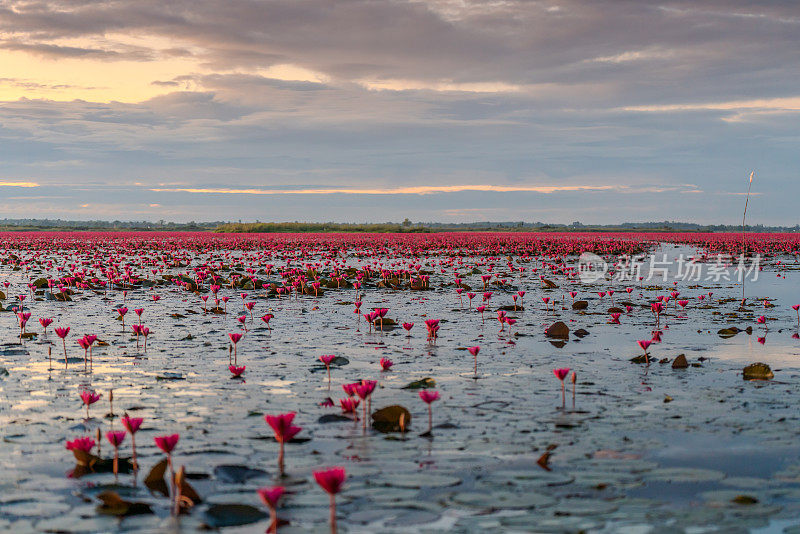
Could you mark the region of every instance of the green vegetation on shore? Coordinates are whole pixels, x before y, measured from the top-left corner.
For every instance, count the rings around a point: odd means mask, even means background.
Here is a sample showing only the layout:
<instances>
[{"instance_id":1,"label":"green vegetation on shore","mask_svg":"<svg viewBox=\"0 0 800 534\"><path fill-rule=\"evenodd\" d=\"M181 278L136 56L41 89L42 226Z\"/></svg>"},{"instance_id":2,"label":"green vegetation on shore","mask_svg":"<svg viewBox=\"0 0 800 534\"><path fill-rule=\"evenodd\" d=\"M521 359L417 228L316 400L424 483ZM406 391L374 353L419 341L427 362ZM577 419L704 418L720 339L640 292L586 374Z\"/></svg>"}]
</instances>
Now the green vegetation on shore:
<instances>
[{"instance_id":1,"label":"green vegetation on shore","mask_svg":"<svg viewBox=\"0 0 800 534\"><path fill-rule=\"evenodd\" d=\"M24 232L29 231L153 231L178 232L182 231L232 233L405 233L458 232L695 232L741 232L741 225L705 225L672 221L629 223L602 225L585 225L576 221L568 225L515 221L501 222L441 223L433 222L411 222L408 218L399 223L389 222L382 223L288 222L193 222L183 223L163 221L83 221L52 219L0 219L0 231ZM747 225L746 232L800 232L800 224L792 227L782 226Z\"/></svg>"},{"instance_id":2,"label":"green vegetation on shore","mask_svg":"<svg viewBox=\"0 0 800 534\"><path fill-rule=\"evenodd\" d=\"M439 231L426 226L391 223L364 223L360 224L348 223L315 223L285 222L283 223L228 223L221 225L215 229L216 232L225 233L315 233L336 232L359 233L425 233Z\"/></svg>"}]
</instances>

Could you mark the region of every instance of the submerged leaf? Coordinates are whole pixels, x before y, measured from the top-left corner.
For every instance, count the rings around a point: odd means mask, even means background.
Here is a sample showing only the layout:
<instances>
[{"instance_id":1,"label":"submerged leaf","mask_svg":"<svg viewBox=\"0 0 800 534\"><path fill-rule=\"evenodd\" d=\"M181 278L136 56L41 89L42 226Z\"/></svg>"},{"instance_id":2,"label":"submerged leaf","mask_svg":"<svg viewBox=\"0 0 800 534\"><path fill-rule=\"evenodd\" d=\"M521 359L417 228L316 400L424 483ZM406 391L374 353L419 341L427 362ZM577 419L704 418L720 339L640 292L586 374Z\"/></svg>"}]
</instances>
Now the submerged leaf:
<instances>
[{"instance_id":1,"label":"submerged leaf","mask_svg":"<svg viewBox=\"0 0 800 534\"><path fill-rule=\"evenodd\" d=\"M395 432L402 432L410 427L411 419L411 414L405 407L398 405L392 405L375 411L371 416L373 421L372 426L377 430L384 433Z\"/></svg>"},{"instance_id":2,"label":"submerged leaf","mask_svg":"<svg viewBox=\"0 0 800 534\"><path fill-rule=\"evenodd\" d=\"M133 502L127 501L121 498L118 493L111 491L104 491L98 495L98 499L102 500L102 504L98 506L98 511L103 514L118 516L122 517L127 516L146 514L151 514L152 510L148 504L140 502Z\"/></svg>"},{"instance_id":3,"label":"submerged leaf","mask_svg":"<svg viewBox=\"0 0 800 534\"><path fill-rule=\"evenodd\" d=\"M216 504L209 507L203 514L203 518L207 526L213 528L218 528L245 525L254 523L262 520L266 518L267 514L257 508L248 505L234 504Z\"/></svg>"},{"instance_id":4,"label":"submerged leaf","mask_svg":"<svg viewBox=\"0 0 800 534\"><path fill-rule=\"evenodd\" d=\"M401 389L415 389L432 388L437 386L435 380L429 377L428 377L415 381L411 382Z\"/></svg>"},{"instance_id":5,"label":"submerged leaf","mask_svg":"<svg viewBox=\"0 0 800 534\"><path fill-rule=\"evenodd\" d=\"M153 492L161 493L165 496L169 496L169 490L164 479L168 464L167 459L164 459L153 466L144 481L145 485Z\"/></svg>"}]
</instances>

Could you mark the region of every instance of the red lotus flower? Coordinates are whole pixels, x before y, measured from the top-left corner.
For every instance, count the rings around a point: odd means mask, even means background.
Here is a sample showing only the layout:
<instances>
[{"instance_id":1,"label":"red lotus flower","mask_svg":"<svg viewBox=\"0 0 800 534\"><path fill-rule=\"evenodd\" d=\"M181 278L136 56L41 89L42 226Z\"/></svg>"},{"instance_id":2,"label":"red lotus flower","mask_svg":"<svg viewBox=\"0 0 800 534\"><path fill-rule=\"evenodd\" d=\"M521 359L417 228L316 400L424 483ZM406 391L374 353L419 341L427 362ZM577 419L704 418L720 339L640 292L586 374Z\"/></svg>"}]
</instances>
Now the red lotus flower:
<instances>
[{"instance_id":1,"label":"red lotus flower","mask_svg":"<svg viewBox=\"0 0 800 534\"><path fill-rule=\"evenodd\" d=\"M360 404L360 400L356 398L344 398L339 401L341 408L344 413L351 413L355 415L357 408Z\"/></svg>"},{"instance_id":2,"label":"red lotus flower","mask_svg":"<svg viewBox=\"0 0 800 534\"><path fill-rule=\"evenodd\" d=\"M440 395L438 391L433 391L425 389L419 391L419 396L425 403L430 404L440 398Z\"/></svg>"},{"instance_id":3,"label":"red lotus flower","mask_svg":"<svg viewBox=\"0 0 800 534\"><path fill-rule=\"evenodd\" d=\"M96 444L95 440L88 436L86 437L77 438L71 441L67 441L65 446L67 450L79 450L89 454Z\"/></svg>"},{"instance_id":4,"label":"red lotus flower","mask_svg":"<svg viewBox=\"0 0 800 534\"><path fill-rule=\"evenodd\" d=\"M113 447L114 446L116 448L120 446L124 440L126 434L125 431L110 431L106 433L106 437Z\"/></svg>"},{"instance_id":5,"label":"red lotus flower","mask_svg":"<svg viewBox=\"0 0 800 534\"><path fill-rule=\"evenodd\" d=\"M179 434L171 434L173 435L159 436L154 438L154 441L157 447L167 454L171 454L178 442L180 437Z\"/></svg>"},{"instance_id":6,"label":"red lotus flower","mask_svg":"<svg viewBox=\"0 0 800 534\"><path fill-rule=\"evenodd\" d=\"M267 424L272 428L277 441L283 443L290 441L294 436L302 430L302 428L291 424L296 414L292 412L284 414L278 415L265 415L264 417Z\"/></svg>"},{"instance_id":7,"label":"red lotus flower","mask_svg":"<svg viewBox=\"0 0 800 534\"><path fill-rule=\"evenodd\" d=\"M565 379L568 374L570 370L569 368L559 368L553 370L554 375L561 381Z\"/></svg>"},{"instance_id":8,"label":"red lotus flower","mask_svg":"<svg viewBox=\"0 0 800 534\"><path fill-rule=\"evenodd\" d=\"M334 495L340 492L346 477L346 470L342 467L334 467L321 471L314 471L313 474L316 481L322 489L330 495Z\"/></svg>"},{"instance_id":9,"label":"red lotus flower","mask_svg":"<svg viewBox=\"0 0 800 534\"><path fill-rule=\"evenodd\" d=\"M130 417L126 414L120 420L122 425L129 433L133 435L138 431L141 426L143 422L143 418L134 418Z\"/></svg>"},{"instance_id":10,"label":"red lotus flower","mask_svg":"<svg viewBox=\"0 0 800 534\"><path fill-rule=\"evenodd\" d=\"M230 333L228 334L230 339L233 343L235 345L242 339L243 335L244 334L238 333Z\"/></svg>"},{"instance_id":11,"label":"red lotus flower","mask_svg":"<svg viewBox=\"0 0 800 534\"><path fill-rule=\"evenodd\" d=\"M285 488L281 486L277 486L270 488L261 488L257 490L257 493L266 506L272 509L276 508L279 500L285 493Z\"/></svg>"}]
</instances>

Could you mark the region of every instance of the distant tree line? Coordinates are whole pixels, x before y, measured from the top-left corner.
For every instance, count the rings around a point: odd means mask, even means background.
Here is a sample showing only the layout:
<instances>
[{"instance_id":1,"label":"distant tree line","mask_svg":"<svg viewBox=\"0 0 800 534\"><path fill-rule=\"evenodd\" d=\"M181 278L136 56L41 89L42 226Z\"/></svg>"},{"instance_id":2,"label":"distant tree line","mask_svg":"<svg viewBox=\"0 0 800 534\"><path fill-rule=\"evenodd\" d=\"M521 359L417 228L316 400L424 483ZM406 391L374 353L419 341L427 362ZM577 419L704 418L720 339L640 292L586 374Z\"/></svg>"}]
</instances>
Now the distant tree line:
<instances>
[{"instance_id":1,"label":"distant tree line","mask_svg":"<svg viewBox=\"0 0 800 534\"><path fill-rule=\"evenodd\" d=\"M54 219L7 219L0 219L0 230L13 231L58 230L133 231L214 231L224 233L298 233L306 232L415 233L457 231L480 231L599 232L649 231L660 232L732 232L741 231L741 225L707 225L674 221L648 222L630 222L608 225L583 224L577 221L569 224L515 221L495 222L489 221L464 223L412 222L407 218L399 223L392 222L378 223L295 222L255 222L251 223L216 221L212 222L198 222L192 221L184 223L165 221L109 221L99 220L85 221ZM760 224L745 226L747 232L800 232L800 224L793 226L767 226Z\"/></svg>"},{"instance_id":2,"label":"distant tree line","mask_svg":"<svg viewBox=\"0 0 800 534\"><path fill-rule=\"evenodd\" d=\"M166 231L210 231L222 225L224 221L208 222L197 222L193 221L185 223L170 222L162 220L157 222L147 221L116 221L97 220L83 221L55 219L6 219L0 219L0 229L21 231L26 230L34 231L39 230L131 230Z\"/></svg>"}]
</instances>

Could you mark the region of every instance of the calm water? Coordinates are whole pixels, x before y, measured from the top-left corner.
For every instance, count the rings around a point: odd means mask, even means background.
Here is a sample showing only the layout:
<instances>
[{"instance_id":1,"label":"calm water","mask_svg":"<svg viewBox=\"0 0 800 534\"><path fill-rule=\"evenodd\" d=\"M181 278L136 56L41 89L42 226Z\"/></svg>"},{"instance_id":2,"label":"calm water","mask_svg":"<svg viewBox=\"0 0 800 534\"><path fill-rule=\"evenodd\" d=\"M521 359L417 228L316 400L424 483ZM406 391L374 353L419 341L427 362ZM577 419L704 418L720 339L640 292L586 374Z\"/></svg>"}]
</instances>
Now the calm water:
<instances>
[{"instance_id":1,"label":"calm water","mask_svg":"<svg viewBox=\"0 0 800 534\"><path fill-rule=\"evenodd\" d=\"M797 400L800 389L800 346L792 304L800 302L800 274L792 258L787 267L766 263L758 281L747 283L748 307L738 311L741 286L728 282L648 282L579 284L548 273L559 288L544 290L535 261L521 264L527 271L508 273L506 288L495 288L485 320L454 292L452 269L444 276L429 257L430 291L376 289L373 281L365 287L362 310L385 306L391 319L416 323L409 338L401 328L372 333L353 311L354 289L329 290L321 297L265 298L263 291L247 291L256 319L238 347L238 362L247 366L244 380L230 379L228 333L239 331L240 291L223 287L219 294L231 296L227 314L204 314L200 297L165 282L128 292L125 331L114 310L124 302L121 291L81 291L68 303L48 300L45 292L24 303L32 315L28 331L41 333L38 317L55 318L47 334L20 342L15 314L0 313L0 408L3 441L0 457L0 529L17 532L196 531L205 525L231 532L263 532L269 524L254 489L279 483L289 490L279 509L283 532L327 531L327 498L310 475L317 468L341 464L349 477L338 499L341 532L739 532L791 532L800 526L800 453ZM135 487L132 474L93 473L77 478L68 476L76 464L64 441L121 427L106 399L113 388L115 415L126 411L146 420L136 439L142 471ZM380 380L371 408L402 404L413 418L406 434L380 434L352 421L329 417L342 411L318 405L326 398L344 398L340 385L364 378ZM184 465L202 501L178 520L170 517L168 500L141 482L151 467L164 457L151 438L168 433L181 433L174 463ZM628 360L642 353L635 340L650 338L655 322L648 303L674 289L691 302L681 314L672 301L660 323L663 341L649 350L655 360L685 354L692 367L674 371L669 364L637 365ZM300 442L287 445L287 478L277 477L277 445L261 415L296 411ZM109 488L130 501L147 503L154 513L120 518L99 513L97 495ZM427 429L427 408L407 383L432 377L443 399L433 404L433 438L419 436ZM552 368L574 368L578 378L575 411L568 390L566 411L561 409L561 390ZM544 329L558 320L589 332L558 347L545 337ZM518 321L500 333L495 308L513 304L511 294L525 289L525 310L507 312ZM76 336L94 332L109 345L94 348L92 371L86 373ZM26 291L25 283L46 273L27 273L2 265L0 280L11 282L10 295ZM756 361L769 363L776 376L771 382L745 382L741 368ZM138 307L144 308L143 323L152 330L145 354L129 329ZM610 298L596 295L614 286L614 304L630 300L634 310L609 325ZM75 361L64 371L61 342L52 330L57 325L72 327L66 350ZM318 357L324 353L345 357L347 364L333 366L331 387ZM86 415L78 394L89 387L105 395ZM437 343L426 341L424 319L441 319ZM730 325L755 329L723 340L716 331ZM569 289L590 304L585 312L572 311ZM473 377L473 360L464 347L480 345L477 381ZM480 275L460 269L464 282L480 290ZM667 254L694 254L694 250L664 245ZM271 333L257 317L273 312ZM380 372L381 357L395 361L390 372ZM550 448L549 471L536 462ZM768 332L754 321L761 314L768 316ZM104 439L101 455L108 458L112 450ZM558 301L545 311L543 295ZM713 297L701 303L696 297L711 290ZM128 436L120 455L131 456ZM765 309L759 301L767 297L775 307Z\"/></svg>"}]
</instances>

